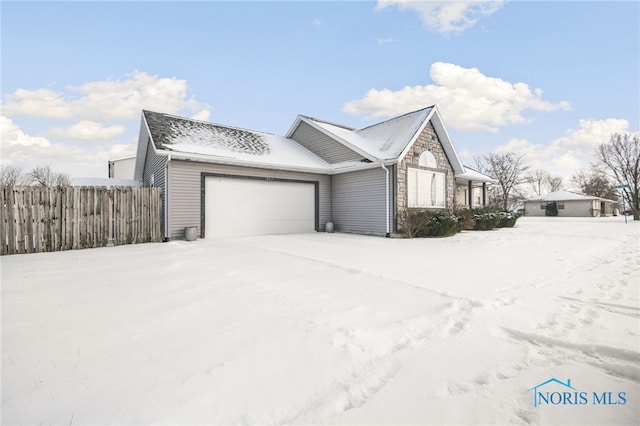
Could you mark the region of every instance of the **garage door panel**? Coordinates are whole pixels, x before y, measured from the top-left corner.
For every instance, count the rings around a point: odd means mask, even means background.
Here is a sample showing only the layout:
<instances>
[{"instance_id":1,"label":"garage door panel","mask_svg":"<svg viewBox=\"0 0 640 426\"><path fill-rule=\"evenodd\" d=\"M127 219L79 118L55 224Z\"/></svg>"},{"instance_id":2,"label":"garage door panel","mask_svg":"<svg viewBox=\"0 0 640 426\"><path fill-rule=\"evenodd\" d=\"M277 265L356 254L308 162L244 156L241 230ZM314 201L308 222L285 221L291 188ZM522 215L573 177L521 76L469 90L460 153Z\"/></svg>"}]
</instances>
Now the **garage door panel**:
<instances>
[{"instance_id":1,"label":"garage door panel","mask_svg":"<svg viewBox=\"0 0 640 426\"><path fill-rule=\"evenodd\" d=\"M315 184L309 183L285 182L238 178L208 177L205 181L205 236L236 236L311 232L315 230Z\"/></svg>"}]
</instances>

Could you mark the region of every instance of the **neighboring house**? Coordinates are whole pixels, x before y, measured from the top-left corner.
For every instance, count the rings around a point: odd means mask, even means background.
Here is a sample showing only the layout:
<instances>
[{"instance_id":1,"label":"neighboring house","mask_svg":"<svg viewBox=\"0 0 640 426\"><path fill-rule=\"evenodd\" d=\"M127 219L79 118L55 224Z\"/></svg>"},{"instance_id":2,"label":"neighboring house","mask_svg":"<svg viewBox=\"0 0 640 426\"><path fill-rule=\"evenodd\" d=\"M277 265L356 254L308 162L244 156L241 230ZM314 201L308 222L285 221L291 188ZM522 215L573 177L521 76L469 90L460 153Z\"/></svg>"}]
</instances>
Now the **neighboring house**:
<instances>
[{"instance_id":1,"label":"neighboring house","mask_svg":"<svg viewBox=\"0 0 640 426\"><path fill-rule=\"evenodd\" d=\"M591 217L608 216L614 214L614 212L617 202L612 200L565 191L558 191L525 200L524 208L526 216L545 216L547 203L556 202L559 217Z\"/></svg>"},{"instance_id":2,"label":"neighboring house","mask_svg":"<svg viewBox=\"0 0 640 426\"><path fill-rule=\"evenodd\" d=\"M335 231L387 236L399 233L398 213L407 208L434 209L451 209L455 206L479 206L486 201L486 186L492 179L462 165L436 107L431 106L360 129L354 129L305 116L298 116L285 137L252 131L143 110L136 158L135 179L149 185L163 188L164 233L166 239L184 238L186 227L196 227L202 237L324 231L327 222L333 222Z\"/></svg>"},{"instance_id":3,"label":"neighboring house","mask_svg":"<svg viewBox=\"0 0 640 426\"><path fill-rule=\"evenodd\" d=\"M136 163L136 156L130 156L111 160L108 163L108 177L115 179L128 179L130 180L134 178L135 167Z\"/></svg>"}]
</instances>

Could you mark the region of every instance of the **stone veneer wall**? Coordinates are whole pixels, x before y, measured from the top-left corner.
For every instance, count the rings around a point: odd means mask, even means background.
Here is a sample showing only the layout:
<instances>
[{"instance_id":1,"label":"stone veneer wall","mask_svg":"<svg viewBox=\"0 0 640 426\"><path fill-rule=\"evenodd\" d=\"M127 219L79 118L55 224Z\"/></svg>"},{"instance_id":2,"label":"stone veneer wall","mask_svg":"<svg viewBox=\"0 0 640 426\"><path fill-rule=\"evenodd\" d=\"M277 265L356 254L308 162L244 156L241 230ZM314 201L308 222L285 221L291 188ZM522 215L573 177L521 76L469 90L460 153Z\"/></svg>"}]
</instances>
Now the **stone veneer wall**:
<instances>
[{"instance_id":1,"label":"stone veneer wall","mask_svg":"<svg viewBox=\"0 0 640 426\"><path fill-rule=\"evenodd\" d=\"M401 162L397 165L397 211L398 213L407 208L407 195L406 191L407 177L407 167L422 169L433 170L445 173L447 194L446 197L446 208L451 210L454 206L454 196L456 188L453 169L446 155L438 137L432 124L429 122ZM418 166L420 155L428 149L435 157L437 164L437 169L432 169L424 167Z\"/></svg>"}]
</instances>

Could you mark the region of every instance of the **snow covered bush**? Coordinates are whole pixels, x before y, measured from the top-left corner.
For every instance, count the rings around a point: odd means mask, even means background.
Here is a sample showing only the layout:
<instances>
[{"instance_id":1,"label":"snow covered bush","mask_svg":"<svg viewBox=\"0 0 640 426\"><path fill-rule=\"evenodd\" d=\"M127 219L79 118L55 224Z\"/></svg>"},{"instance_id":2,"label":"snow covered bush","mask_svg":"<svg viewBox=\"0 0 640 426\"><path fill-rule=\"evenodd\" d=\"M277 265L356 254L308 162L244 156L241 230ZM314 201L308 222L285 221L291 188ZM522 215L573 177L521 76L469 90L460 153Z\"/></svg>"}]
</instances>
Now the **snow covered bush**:
<instances>
[{"instance_id":1,"label":"snow covered bush","mask_svg":"<svg viewBox=\"0 0 640 426\"><path fill-rule=\"evenodd\" d=\"M473 229L476 230L490 230L495 228L499 226L500 220L500 215L498 211L487 209L473 209L473 217L476 223Z\"/></svg>"},{"instance_id":2,"label":"snow covered bush","mask_svg":"<svg viewBox=\"0 0 640 426\"><path fill-rule=\"evenodd\" d=\"M557 205L555 201L554 201L547 203L545 211L545 216L558 216L558 212Z\"/></svg>"},{"instance_id":3,"label":"snow covered bush","mask_svg":"<svg viewBox=\"0 0 640 426\"><path fill-rule=\"evenodd\" d=\"M443 237L453 235L459 231L458 217L456 215L444 210L429 211L423 210L403 210L399 216L402 229L408 238L423 237Z\"/></svg>"},{"instance_id":4,"label":"snow covered bush","mask_svg":"<svg viewBox=\"0 0 640 426\"><path fill-rule=\"evenodd\" d=\"M499 225L498 223L498 228L509 227L514 227L515 224L517 220L517 219L521 216L516 213L512 212L506 212L502 211L504 212L499 212L500 220Z\"/></svg>"},{"instance_id":5,"label":"snow covered bush","mask_svg":"<svg viewBox=\"0 0 640 426\"><path fill-rule=\"evenodd\" d=\"M458 221L458 217L450 212L442 210L444 211L441 211L426 212L430 218L424 231L424 235L419 234L419 236L432 237L445 237L453 235L459 232Z\"/></svg>"}]
</instances>

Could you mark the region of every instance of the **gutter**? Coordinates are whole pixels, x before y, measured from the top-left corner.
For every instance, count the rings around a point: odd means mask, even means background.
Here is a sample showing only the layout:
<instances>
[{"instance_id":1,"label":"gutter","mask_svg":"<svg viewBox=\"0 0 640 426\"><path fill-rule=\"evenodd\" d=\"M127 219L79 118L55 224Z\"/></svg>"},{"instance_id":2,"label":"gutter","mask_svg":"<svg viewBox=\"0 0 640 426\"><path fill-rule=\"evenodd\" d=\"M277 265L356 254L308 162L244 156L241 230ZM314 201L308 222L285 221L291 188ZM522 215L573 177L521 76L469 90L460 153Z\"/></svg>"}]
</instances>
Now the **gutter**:
<instances>
[{"instance_id":1,"label":"gutter","mask_svg":"<svg viewBox=\"0 0 640 426\"><path fill-rule=\"evenodd\" d=\"M184 153L176 151L162 150L156 150L157 155L163 155L175 160L188 161L202 163L226 165L240 167L255 168L280 171L305 173L321 175L333 175L355 171L377 168L380 162L360 163L356 163L343 166L339 165L334 167L330 166L321 168L281 164L263 163L250 162L228 157L212 157L204 154ZM383 160L386 165L395 164L397 160Z\"/></svg>"},{"instance_id":2,"label":"gutter","mask_svg":"<svg viewBox=\"0 0 640 426\"><path fill-rule=\"evenodd\" d=\"M385 201L386 213L386 237L390 237L390 224L389 226L390 218L390 205L389 188L389 184L390 170L386 167L384 163L380 163L381 167L385 170L386 174L385 196L386 202Z\"/></svg>"},{"instance_id":3,"label":"gutter","mask_svg":"<svg viewBox=\"0 0 640 426\"><path fill-rule=\"evenodd\" d=\"M169 199L168 185L169 179L169 164L171 160L171 154L168 154L166 159L165 166L164 192L164 213L163 211L164 219L164 235L163 242L169 242L169 233L168 229L169 229L168 211Z\"/></svg>"}]
</instances>

